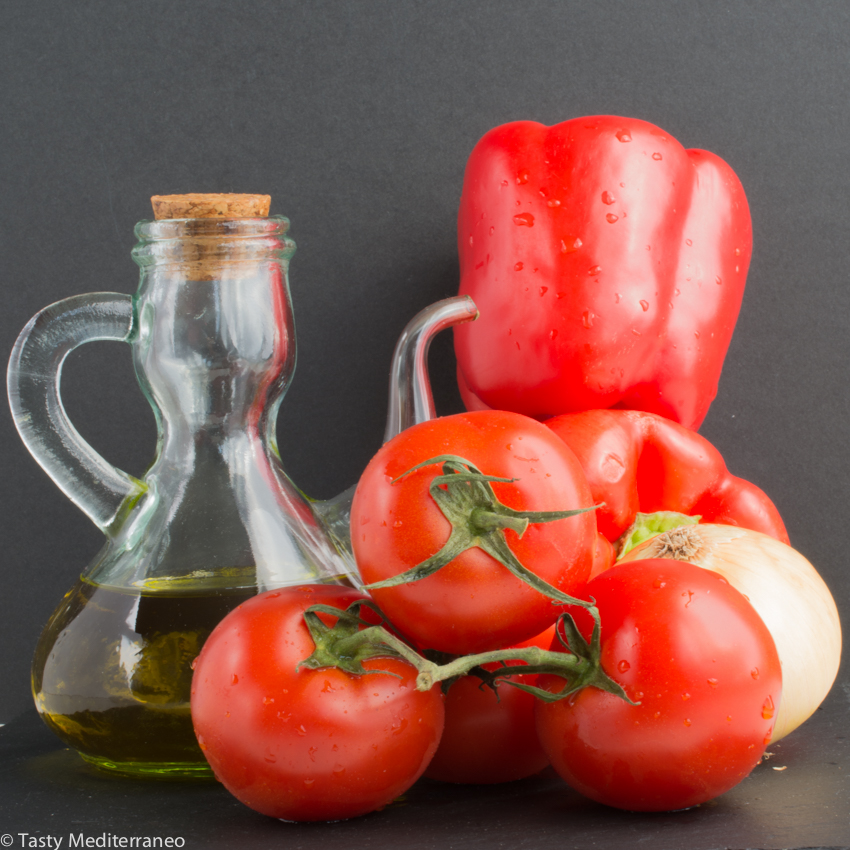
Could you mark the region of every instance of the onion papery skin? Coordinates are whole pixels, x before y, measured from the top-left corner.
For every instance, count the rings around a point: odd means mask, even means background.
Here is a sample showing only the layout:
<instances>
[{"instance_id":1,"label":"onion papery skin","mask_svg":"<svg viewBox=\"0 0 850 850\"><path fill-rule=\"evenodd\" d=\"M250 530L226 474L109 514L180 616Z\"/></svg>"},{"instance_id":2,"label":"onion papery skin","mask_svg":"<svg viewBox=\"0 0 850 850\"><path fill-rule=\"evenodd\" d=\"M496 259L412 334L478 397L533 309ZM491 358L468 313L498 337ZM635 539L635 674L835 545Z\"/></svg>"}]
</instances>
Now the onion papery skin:
<instances>
[{"instance_id":1,"label":"onion papery skin","mask_svg":"<svg viewBox=\"0 0 850 850\"><path fill-rule=\"evenodd\" d=\"M749 600L768 628L775 642L782 668L782 696L771 743L791 733L815 712L831 688L839 669L842 639L839 617L833 597L817 571L805 557L791 547L759 532L725 525L700 524L674 529L644 542L629 552L621 561L661 558L682 560L718 573Z\"/></svg>"}]
</instances>

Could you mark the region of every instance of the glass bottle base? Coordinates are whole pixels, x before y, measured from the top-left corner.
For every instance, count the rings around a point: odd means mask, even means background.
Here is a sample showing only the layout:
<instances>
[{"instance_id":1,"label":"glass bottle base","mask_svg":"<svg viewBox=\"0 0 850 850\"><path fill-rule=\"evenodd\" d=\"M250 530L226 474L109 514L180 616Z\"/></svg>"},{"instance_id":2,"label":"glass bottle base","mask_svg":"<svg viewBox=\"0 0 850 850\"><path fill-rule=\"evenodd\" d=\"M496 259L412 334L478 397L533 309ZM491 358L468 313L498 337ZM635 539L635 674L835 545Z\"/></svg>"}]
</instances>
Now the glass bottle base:
<instances>
[{"instance_id":1,"label":"glass bottle base","mask_svg":"<svg viewBox=\"0 0 850 850\"><path fill-rule=\"evenodd\" d=\"M193 762L117 762L104 758L78 753L85 762L102 771L107 771L110 775L123 776L129 778L169 780L192 780L215 781L215 776L207 763Z\"/></svg>"}]
</instances>

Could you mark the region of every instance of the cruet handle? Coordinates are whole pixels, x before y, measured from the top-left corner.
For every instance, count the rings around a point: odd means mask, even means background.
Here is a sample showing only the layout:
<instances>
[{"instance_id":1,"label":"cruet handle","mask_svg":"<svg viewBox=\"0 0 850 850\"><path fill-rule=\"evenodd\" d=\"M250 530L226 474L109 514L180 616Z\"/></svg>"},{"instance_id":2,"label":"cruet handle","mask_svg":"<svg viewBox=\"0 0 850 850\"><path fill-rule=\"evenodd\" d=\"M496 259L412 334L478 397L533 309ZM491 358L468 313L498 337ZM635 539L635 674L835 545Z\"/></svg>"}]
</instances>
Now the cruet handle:
<instances>
[{"instance_id":1,"label":"cruet handle","mask_svg":"<svg viewBox=\"0 0 850 850\"><path fill-rule=\"evenodd\" d=\"M390 368L388 412L384 437L384 443L409 427L435 418L436 414L428 371L428 354L431 342L436 334L449 327L479 318L477 307L469 296L455 296L432 304L420 311L406 326L396 344ZM351 574L356 584L361 586L351 550L349 519L356 484L330 500L310 502L313 510L343 556L347 558L351 566Z\"/></svg>"},{"instance_id":2,"label":"cruet handle","mask_svg":"<svg viewBox=\"0 0 850 850\"><path fill-rule=\"evenodd\" d=\"M129 341L133 330L133 305L130 295L106 292L74 296L52 304L35 315L21 332L13 348L7 374L7 388L13 418L21 438L32 455L62 491L106 534L115 519L123 502L142 493L145 487L141 482L110 464L81 437L67 416L60 395L60 381L63 364L68 354L82 343L100 340Z\"/></svg>"},{"instance_id":3,"label":"cruet handle","mask_svg":"<svg viewBox=\"0 0 850 850\"><path fill-rule=\"evenodd\" d=\"M441 331L451 326L476 319L478 315L477 307L469 296L455 296L432 304L422 310L407 324L397 342L391 364L388 412L384 437L384 443L412 425L427 421L437 417L430 383L427 363L428 353L432 339Z\"/></svg>"}]
</instances>

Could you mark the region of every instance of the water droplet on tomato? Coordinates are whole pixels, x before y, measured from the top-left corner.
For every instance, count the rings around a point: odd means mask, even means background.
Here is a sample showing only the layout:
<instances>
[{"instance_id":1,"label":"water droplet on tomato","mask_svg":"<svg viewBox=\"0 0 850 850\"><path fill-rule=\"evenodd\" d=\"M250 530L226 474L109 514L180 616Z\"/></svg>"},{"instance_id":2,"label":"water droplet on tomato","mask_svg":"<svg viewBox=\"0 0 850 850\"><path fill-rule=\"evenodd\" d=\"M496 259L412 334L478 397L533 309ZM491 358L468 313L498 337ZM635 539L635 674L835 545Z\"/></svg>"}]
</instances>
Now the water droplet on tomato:
<instances>
[{"instance_id":1,"label":"water droplet on tomato","mask_svg":"<svg viewBox=\"0 0 850 850\"><path fill-rule=\"evenodd\" d=\"M190 667L193 670L195 670L198 659L196 656L191 662Z\"/></svg>"},{"instance_id":2,"label":"water droplet on tomato","mask_svg":"<svg viewBox=\"0 0 850 850\"><path fill-rule=\"evenodd\" d=\"M767 745L769 744L772 736L773 728L772 726L764 737L763 742L766 746Z\"/></svg>"},{"instance_id":3,"label":"water droplet on tomato","mask_svg":"<svg viewBox=\"0 0 850 850\"><path fill-rule=\"evenodd\" d=\"M307 735L307 731L304 725L302 723L296 731L299 736L303 737Z\"/></svg>"},{"instance_id":4,"label":"water droplet on tomato","mask_svg":"<svg viewBox=\"0 0 850 850\"><path fill-rule=\"evenodd\" d=\"M276 754L270 751L267 751L264 756L264 761L273 765L276 761Z\"/></svg>"},{"instance_id":5,"label":"water droplet on tomato","mask_svg":"<svg viewBox=\"0 0 850 850\"><path fill-rule=\"evenodd\" d=\"M634 328L632 330L633 335L638 336L642 335L641 334L640 331Z\"/></svg>"},{"instance_id":6,"label":"water droplet on tomato","mask_svg":"<svg viewBox=\"0 0 850 850\"><path fill-rule=\"evenodd\" d=\"M548 287L544 286L540 286L539 293L541 297L545 295L545 294L548 290Z\"/></svg>"},{"instance_id":7,"label":"water droplet on tomato","mask_svg":"<svg viewBox=\"0 0 850 850\"><path fill-rule=\"evenodd\" d=\"M759 677L759 671L757 667L752 669L751 674L752 678L756 681Z\"/></svg>"},{"instance_id":8,"label":"water droplet on tomato","mask_svg":"<svg viewBox=\"0 0 850 850\"><path fill-rule=\"evenodd\" d=\"M521 185L526 184L529 178L529 172L526 170L522 170L524 171L519 172L516 178L516 182Z\"/></svg>"},{"instance_id":9,"label":"water droplet on tomato","mask_svg":"<svg viewBox=\"0 0 850 850\"><path fill-rule=\"evenodd\" d=\"M666 586L666 581L659 578L656 578L653 582L653 587L657 589L662 588Z\"/></svg>"},{"instance_id":10,"label":"water droplet on tomato","mask_svg":"<svg viewBox=\"0 0 850 850\"><path fill-rule=\"evenodd\" d=\"M609 205L615 203L616 199L612 193L608 191L604 191L601 196L601 199L604 204Z\"/></svg>"},{"instance_id":11,"label":"water droplet on tomato","mask_svg":"<svg viewBox=\"0 0 850 850\"><path fill-rule=\"evenodd\" d=\"M623 659L618 663L617 668L619 672L623 673L627 672L630 668L630 664L627 660Z\"/></svg>"},{"instance_id":12,"label":"water droplet on tomato","mask_svg":"<svg viewBox=\"0 0 850 850\"><path fill-rule=\"evenodd\" d=\"M594 265L588 271L589 276L595 276L601 273L601 265Z\"/></svg>"},{"instance_id":13,"label":"water droplet on tomato","mask_svg":"<svg viewBox=\"0 0 850 850\"><path fill-rule=\"evenodd\" d=\"M239 682L238 676L235 672L232 676L231 680L231 684L235 685Z\"/></svg>"},{"instance_id":14,"label":"water droplet on tomato","mask_svg":"<svg viewBox=\"0 0 850 850\"><path fill-rule=\"evenodd\" d=\"M693 243L691 239L687 239L686 238L685 243L687 246L692 246Z\"/></svg>"},{"instance_id":15,"label":"water droplet on tomato","mask_svg":"<svg viewBox=\"0 0 850 850\"><path fill-rule=\"evenodd\" d=\"M765 701L762 707L762 715L763 719L770 719L774 716L775 708L774 702L770 694Z\"/></svg>"},{"instance_id":16,"label":"water droplet on tomato","mask_svg":"<svg viewBox=\"0 0 850 850\"><path fill-rule=\"evenodd\" d=\"M521 262L517 262L514 267L515 272L516 271L520 271L524 268L524 264Z\"/></svg>"},{"instance_id":17,"label":"water droplet on tomato","mask_svg":"<svg viewBox=\"0 0 850 850\"><path fill-rule=\"evenodd\" d=\"M525 212L513 216L514 223L518 226L523 226L532 227L534 223L534 217L531 213Z\"/></svg>"},{"instance_id":18,"label":"water droplet on tomato","mask_svg":"<svg viewBox=\"0 0 850 850\"><path fill-rule=\"evenodd\" d=\"M713 688L717 688L718 680L715 678L709 678L708 680L707 678L707 683Z\"/></svg>"},{"instance_id":19,"label":"water droplet on tomato","mask_svg":"<svg viewBox=\"0 0 850 850\"><path fill-rule=\"evenodd\" d=\"M398 528L402 527L403 523L401 520L396 520L393 524L393 528Z\"/></svg>"},{"instance_id":20,"label":"water droplet on tomato","mask_svg":"<svg viewBox=\"0 0 850 850\"><path fill-rule=\"evenodd\" d=\"M303 782L304 785L309 788L310 787L314 784L315 780L313 779L304 779Z\"/></svg>"},{"instance_id":21,"label":"water droplet on tomato","mask_svg":"<svg viewBox=\"0 0 850 850\"><path fill-rule=\"evenodd\" d=\"M640 303L639 301L641 307L644 312L648 311L649 307L649 303L645 300L640 300Z\"/></svg>"},{"instance_id":22,"label":"water droplet on tomato","mask_svg":"<svg viewBox=\"0 0 850 850\"><path fill-rule=\"evenodd\" d=\"M492 225L489 229L489 235L493 235L495 231L495 227L493 226Z\"/></svg>"},{"instance_id":23,"label":"water droplet on tomato","mask_svg":"<svg viewBox=\"0 0 850 850\"><path fill-rule=\"evenodd\" d=\"M580 238L576 238L573 243L573 249L578 250L582 245L583 244Z\"/></svg>"},{"instance_id":24,"label":"water droplet on tomato","mask_svg":"<svg viewBox=\"0 0 850 850\"><path fill-rule=\"evenodd\" d=\"M311 761L315 762L315 756L319 748L315 747L310 747L308 750L308 754L311 760Z\"/></svg>"},{"instance_id":25,"label":"water droplet on tomato","mask_svg":"<svg viewBox=\"0 0 850 850\"><path fill-rule=\"evenodd\" d=\"M473 245L473 237L474 236L470 235L469 240L469 246L472 247Z\"/></svg>"},{"instance_id":26,"label":"water droplet on tomato","mask_svg":"<svg viewBox=\"0 0 850 850\"><path fill-rule=\"evenodd\" d=\"M736 248L735 250L735 254L736 256L740 256L741 254L741 250L740 248Z\"/></svg>"},{"instance_id":27,"label":"water droplet on tomato","mask_svg":"<svg viewBox=\"0 0 850 850\"><path fill-rule=\"evenodd\" d=\"M695 338L699 339L700 335L700 333L699 331L695 331L694 334Z\"/></svg>"},{"instance_id":28,"label":"water droplet on tomato","mask_svg":"<svg viewBox=\"0 0 850 850\"><path fill-rule=\"evenodd\" d=\"M269 705L274 703L274 698L272 697L267 696L263 698L263 704L265 705Z\"/></svg>"},{"instance_id":29,"label":"water droplet on tomato","mask_svg":"<svg viewBox=\"0 0 850 850\"><path fill-rule=\"evenodd\" d=\"M550 332L549 336L550 340L554 340L557 336L558 334L558 330L553 328Z\"/></svg>"},{"instance_id":30,"label":"water droplet on tomato","mask_svg":"<svg viewBox=\"0 0 850 850\"><path fill-rule=\"evenodd\" d=\"M715 277L715 281L717 285L721 285L722 284L722 280L720 276Z\"/></svg>"},{"instance_id":31,"label":"water droplet on tomato","mask_svg":"<svg viewBox=\"0 0 850 850\"><path fill-rule=\"evenodd\" d=\"M589 329L593 326L593 320L595 316L592 312L588 311L584 311L582 317L582 323L584 328Z\"/></svg>"},{"instance_id":32,"label":"water droplet on tomato","mask_svg":"<svg viewBox=\"0 0 850 850\"><path fill-rule=\"evenodd\" d=\"M346 768L342 764L336 763L333 768L332 771L335 776L340 776L345 773Z\"/></svg>"},{"instance_id":33,"label":"water droplet on tomato","mask_svg":"<svg viewBox=\"0 0 850 850\"><path fill-rule=\"evenodd\" d=\"M547 206L551 208L555 208L560 206L561 205L561 201L556 199L552 199L548 201L547 202Z\"/></svg>"},{"instance_id":34,"label":"water droplet on tomato","mask_svg":"<svg viewBox=\"0 0 850 850\"><path fill-rule=\"evenodd\" d=\"M617 222L619 218L618 216L612 213L610 213L606 215L606 219L608 223L612 223L612 224Z\"/></svg>"},{"instance_id":35,"label":"water droplet on tomato","mask_svg":"<svg viewBox=\"0 0 850 850\"><path fill-rule=\"evenodd\" d=\"M684 720L684 724L686 727L690 727L692 724L691 725L691 721L688 717Z\"/></svg>"},{"instance_id":36,"label":"water droplet on tomato","mask_svg":"<svg viewBox=\"0 0 850 850\"><path fill-rule=\"evenodd\" d=\"M622 143L626 143L631 142L632 138L628 130L618 130L615 135L618 140Z\"/></svg>"},{"instance_id":37,"label":"water droplet on tomato","mask_svg":"<svg viewBox=\"0 0 850 850\"><path fill-rule=\"evenodd\" d=\"M656 161L661 161L663 157L661 153L660 152L656 152L652 154L652 159Z\"/></svg>"}]
</instances>

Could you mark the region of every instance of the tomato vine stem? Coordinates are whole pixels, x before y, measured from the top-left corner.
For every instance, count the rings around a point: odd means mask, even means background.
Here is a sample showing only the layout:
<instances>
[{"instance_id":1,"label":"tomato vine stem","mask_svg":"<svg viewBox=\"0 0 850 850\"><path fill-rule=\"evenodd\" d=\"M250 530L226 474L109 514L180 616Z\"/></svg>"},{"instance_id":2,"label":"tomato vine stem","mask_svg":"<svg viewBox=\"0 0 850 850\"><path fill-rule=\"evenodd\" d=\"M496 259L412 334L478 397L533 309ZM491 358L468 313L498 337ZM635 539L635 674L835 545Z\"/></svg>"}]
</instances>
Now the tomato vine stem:
<instances>
[{"instance_id":1,"label":"tomato vine stem","mask_svg":"<svg viewBox=\"0 0 850 850\"><path fill-rule=\"evenodd\" d=\"M377 606L366 600L358 600L345 611L326 605L314 605L305 612L305 621L316 646L313 653L299 665L313 669L337 667L355 675L386 673L390 671L364 668L362 662L371 658L397 658L405 661L417 670L416 688L421 691L429 690L438 683L450 683L460 677L474 673L492 687L503 681L549 702L562 699L587 686L592 686L616 695L631 703L623 689L603 671L600 661L600 627L598 610L592 602L585 604L595 622L590 642L584 639L569 612L561 614L555 631L565 651L545 650L536 646L502 649L458 657L441 664L426 658L382 625L371 624L360 616L360 610L364 605L381 614ZM564 687L556 692L514 681L510 677L519 674L546 674L564 679ZM335 625L328 625L320 615L337 619ZM483 665L500 664L496 670L486 670Z\"/></svg>"}]
</instances>

